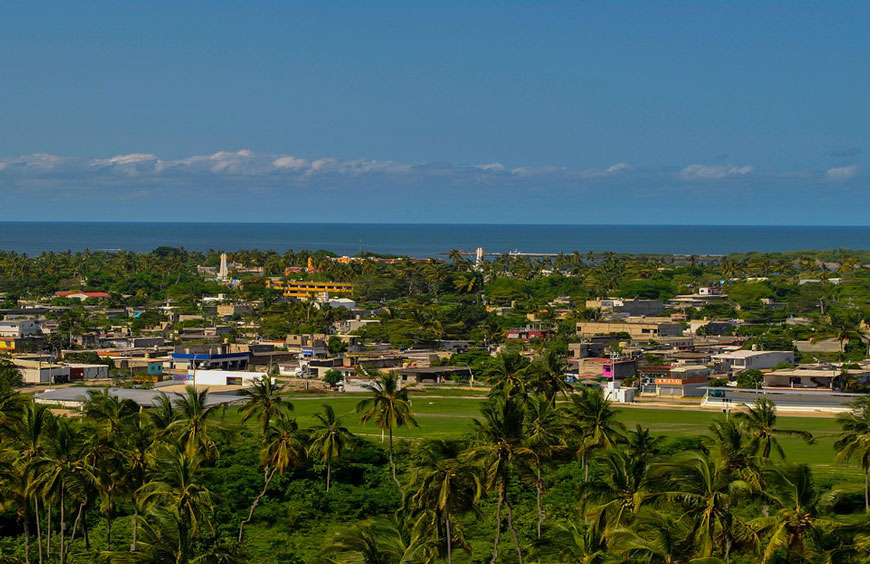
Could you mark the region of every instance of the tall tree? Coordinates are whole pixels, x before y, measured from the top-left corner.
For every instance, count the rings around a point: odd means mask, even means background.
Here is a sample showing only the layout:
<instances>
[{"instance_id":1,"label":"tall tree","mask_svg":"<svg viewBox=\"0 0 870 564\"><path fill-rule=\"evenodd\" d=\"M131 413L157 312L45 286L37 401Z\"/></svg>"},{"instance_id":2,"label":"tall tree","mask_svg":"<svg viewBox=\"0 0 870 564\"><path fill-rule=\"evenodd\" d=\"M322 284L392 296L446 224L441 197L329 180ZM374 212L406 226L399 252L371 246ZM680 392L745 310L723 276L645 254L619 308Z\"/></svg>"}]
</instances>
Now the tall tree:
<instances>
[{"instance_id":1,"label":"tall tree","mask_svg":"<svg viewBox=\"0 0 870 564\"><path fill-rule=\"evenodd\" d=\"M411 482L412 494L411 501L417 508L434 516L436 523L444 523L444 539L446 546L446 556L448 564L453 562L453 545L457 535L454 518L457 514L470 510L481 495L483 486L477 469L456 458L441 459L428 468L422 468L415 472Z\"/></svg>"},{"instance_id":2,"label":"tall tree","mask_svg":"<svg viewBox=\"0 0 870 564\"><path fill-rule=\"evenodd\" d=\"M865 512L870 514L870 397L864 397L852 404L852 408L849 412L838 415L838 422L842 429L834 448L838 451L836 458L840 461L849 461L856 459L864 473L864 496Z\"/></svg>"},{"instance_id":3,"label":"tall tree","mask_svg":"<svg viewBox=\"0 0 870 564\"><path fill-rule=\"evenodd\" d=\"M331 481L331 469L332 461L340 458L343 451L354 438L353 434L343 425L341 419L337 417L332 406L324 403L321 407L321 412L314 415L318 422L310 428L311 434L311 441L308 449L309 455L314 454L326 465L326 491L329 492Z\"/></svg>"},{"instance_id":4,"label":"tall tree","mask_svg":"<svg viewBox=\"0 0 870 564\"><path fill-rule=\"evenodd\" d=\"M217 413L218 404L208 404L208 390L198 391L192 386L186 386L185 394L177 401L177 418L167 427L167 431L176 436L185 450L185 454L190 459L197 456L201 456L208 460L218 457L219 453L215 435L227 431L219 423L212 420Z\"/></svg>"},{"instance_id":5,"label":"tall tree","mask_svg":"<svg viewBox=\"0 0 870 564\"><path fill-rule=\"evenodd\" d=\"M568 448L565 439L565 427L561 412L555 407L555 396L547 396L537 395L529 397L525 414L525 443L533 453L534 459L536 502L538 516L536 533L539 540L542 536L542 527L546 517L546 513L543 507L542 499L545 489L543 478L543 470L544 464L550 461L554 455Z\"/></svg>"},{"instance_id":6,"label":"tall tree","mask_svg":"<svg viewBox=\"0 0 870 564\"><path fill-rule=\"evenodd\" d=\"M599 388L583 388L579 393L571 396L571 401L566 410L566 418L568 427L576 433L578 446L577 453L580 457L584 470L584 481L588 481L589 457L594 451L605 448L609 448L625 441L625 426L616 419L616 412L612 407L610 402Z\"/></svg>"},{"instance_id":7,"label":"tall tree","mask_svg":"<svg viewBox=\"0 0 870 564\"><path fill-rule=\"evenodd\" d=\"M465 456L481 465L485 472L487 488L497 493L497 500L495 520L495 531L491 564L497 563L502 523L502 508L506 510L507 525L511 533L520 564L524 563L522 551L514 524L512 507L507 495L507 488L514 471L513 467L518 465L527 467L533 455L532 450L524 445L524 408L519 399L502 394L491 397L481 408L482 419L474 421L477 439Z\"/></svg>"},{"instance_id":8,"label":"tall tree","mask_svg":"<svg viewBox=\"0 0 870 564\"><path fill-rule=\"evenodd\" d=\"M278 386L273 385L269 376L265 375L261 378L255 379L252 385L246 388L241 392L247 401L241 409L241 421L245 422L254 416L258 420L264 433L273 419L283 416L286 411L292 411L293 407L291 403L280 396Z\"/></svg>"},{"instance_id":9,"label":"tall tree","mask_svg":"<svg viewBox=\"0 0 870 564\"><path fill-rule=\"evenodd\" d=\"M786 459L785 453L776 437L798 437L802 439L808 444L812 444L814 439L811 433L805 431L776 428L777 418L775 402L764 398L758 398L754 406L750 406L748 411L737 413L734 418L744 423L746 429L752 437L750 447L755 454L765 461L769 460L772 452L776 452L781 459Z\"/></svg>"},{"instance_id":10,"label":"tall tree","mask_svg":"<svg viewBox=\"0 0 870 564\"><path fill-rule=\"evenodd\" d=\"M284 474L286 470L301 466L305 459L306 453L304 446L298 436L298 428L294 420L284 417L280 417L270 423L264 436L264 443L259 456L264 469L264 486L261 492L254 500L250 508L248 516L240 523L238 542L242 542L244 526L251 521L255 510L266 493L276 473Z\"/></svg>"},{"instance_id":11,"label":"tall tree","mask_svg":"<svg viewBox=\"0 0 870 564\"><path fill-rule=\"evenodd\" d=\"M370 393L370 397L359 401L355 409L360 415L360 421L365 424L372 420L383 431L389 433L389 459L394 482L401 488L397 475L394 457L393 428L402 427L418 426L413 414L407 388L401 388L396 374L377 372L373 383L364 386Z\"/></svg>"},{"instance_id":12,"label":"tall tree","mask_svg":"<svg viewBox=\"0 0 870 564\"><path fill-rule=\"evenodd\" d=\"M213 511L212 493L200 479L199 465L201 458L197 453L189 456L186 445L167 443L154 452L150 460L149 480L139 491L141 502L147 511L143 524L144 538L139 547L153 553L168 552L175 564L187 564L192 561L195 543L203 530L211 530L210 518ZM160 542L170 538L170 543Z\"/></svg>"}]
</instances>

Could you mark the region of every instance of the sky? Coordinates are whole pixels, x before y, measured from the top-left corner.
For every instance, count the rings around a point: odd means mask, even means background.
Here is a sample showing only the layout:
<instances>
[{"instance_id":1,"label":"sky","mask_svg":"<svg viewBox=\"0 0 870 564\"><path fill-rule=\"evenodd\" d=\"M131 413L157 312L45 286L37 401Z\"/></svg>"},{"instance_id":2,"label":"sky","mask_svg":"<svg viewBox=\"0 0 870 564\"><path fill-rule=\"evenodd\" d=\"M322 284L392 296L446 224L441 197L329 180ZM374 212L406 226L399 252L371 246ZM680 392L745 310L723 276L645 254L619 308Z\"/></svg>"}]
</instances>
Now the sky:
<instances>
[{"instance_id":1,"label":"sky","mask_svg":"<svg viewBox=\"0 0 870 564\"><path fill-rule=\"evenodd\" d=\"M870 2L339 2L251 2L3 2L0 11L0 220L220 221L486 223L868 225L870 162Z\"/></svg>"}]
</instances>

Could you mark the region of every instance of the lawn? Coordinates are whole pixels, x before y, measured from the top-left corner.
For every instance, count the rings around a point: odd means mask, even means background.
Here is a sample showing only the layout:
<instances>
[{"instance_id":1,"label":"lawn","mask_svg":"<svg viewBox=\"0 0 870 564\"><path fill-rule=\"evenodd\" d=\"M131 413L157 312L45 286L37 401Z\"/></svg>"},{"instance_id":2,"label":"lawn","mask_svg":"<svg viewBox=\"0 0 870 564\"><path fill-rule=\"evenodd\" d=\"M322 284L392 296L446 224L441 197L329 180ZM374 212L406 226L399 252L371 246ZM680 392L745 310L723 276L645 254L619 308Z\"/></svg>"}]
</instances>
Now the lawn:
<instances>
[{"instance_id":1,"label":"lawn","mask_svg":"<svg viewBox=\"0 0 870 564\"><path fill-rule=\"evenodd\" d=\"M839 428L835 418L780 416L778 422L779 428L810 431L817 440L809 445L799 438L783 437L780 441L789 460L811 465L819 476L854 483L862 480L862 474L856 465L834 464L834 445ZM471 430L471 421L479 415L481 400L461 397L428 397L424 395L412 396L412 404L420 427L395 430L395 436L412 440L425 437L454 438L462 437ZM705 434L714 418L723 416L719 413L688 410L631 407L618 409L620 419L630 430L637 424L650 428L653 433L673 437ZM348 394L344 395L316 395L306 396L294 395L290 400L294 406L294 414L300 426L305 427L316 422L313 416L323 403L330 403L352 432L376 438L381 433L371 424L361 425L354 407L366 394Z\"/></svg>"}]
</instances>

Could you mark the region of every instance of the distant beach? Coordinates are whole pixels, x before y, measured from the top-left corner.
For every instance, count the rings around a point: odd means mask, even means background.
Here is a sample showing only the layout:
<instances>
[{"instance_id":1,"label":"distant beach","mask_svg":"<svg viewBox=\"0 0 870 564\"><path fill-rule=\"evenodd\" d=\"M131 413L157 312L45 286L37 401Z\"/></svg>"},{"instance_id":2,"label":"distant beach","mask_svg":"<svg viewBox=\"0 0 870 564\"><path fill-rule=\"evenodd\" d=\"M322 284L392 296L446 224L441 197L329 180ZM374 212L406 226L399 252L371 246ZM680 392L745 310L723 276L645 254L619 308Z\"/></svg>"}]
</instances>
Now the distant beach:
<instances>
[{"instance_id":1,"label":"distant beach","mask_svg":"<svg viewBox=\"0 0 870 564\"><path fill-rule=\"evenodd\" d=\"M353 256L361 251L425 257L438 256L455 248L470 250L481 247L488 253L501 253L513 250L544 253L604 251L657 254L722 254L751 251L767 252L843 248L858 250L870 249L870 227L736 226L584 225L411 224L165 223L75 222L0 222L0 249L33 255L44 251L119 250L146 252L160 246L170 246L202 251L210 249L232 250L257 248L282 252L289 249L322 249Z\"/></svg>"}]
</instances>

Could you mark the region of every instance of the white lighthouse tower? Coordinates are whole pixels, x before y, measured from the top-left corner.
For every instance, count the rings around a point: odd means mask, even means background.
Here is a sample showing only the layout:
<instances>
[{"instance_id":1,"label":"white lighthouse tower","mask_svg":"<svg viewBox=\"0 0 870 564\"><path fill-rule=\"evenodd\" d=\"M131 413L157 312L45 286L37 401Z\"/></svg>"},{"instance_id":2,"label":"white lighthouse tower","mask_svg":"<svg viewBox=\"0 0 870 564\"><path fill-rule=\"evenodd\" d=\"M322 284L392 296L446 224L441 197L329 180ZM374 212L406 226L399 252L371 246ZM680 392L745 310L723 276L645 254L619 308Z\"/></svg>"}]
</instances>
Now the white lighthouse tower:
<instances>
[{"instance_id":1,"label":"white lighthouse tower","mask_svg":"<svg viewBox=\"0 0 870 564\"><path fill-rule=\"evenodd\" d=\"M227 255L226 253L222 253L220 257L221 261L218 276L219 280L226 280L228 276Z\"/></svg>"}]
</instances>

